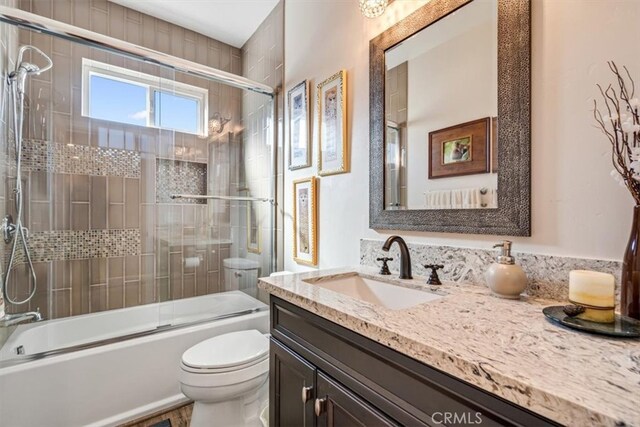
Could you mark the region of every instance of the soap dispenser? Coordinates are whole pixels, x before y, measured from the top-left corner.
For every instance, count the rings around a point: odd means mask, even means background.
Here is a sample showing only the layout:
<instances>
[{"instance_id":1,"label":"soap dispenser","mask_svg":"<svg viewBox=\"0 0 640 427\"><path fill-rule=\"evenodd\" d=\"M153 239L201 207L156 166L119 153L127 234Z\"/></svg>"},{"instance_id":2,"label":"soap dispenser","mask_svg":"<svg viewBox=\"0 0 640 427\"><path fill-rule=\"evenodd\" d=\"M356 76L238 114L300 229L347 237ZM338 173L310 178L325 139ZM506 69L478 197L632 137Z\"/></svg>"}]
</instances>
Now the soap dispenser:
<instances>
[{"instance_id":1,"label":"soap dispenser","mask_svg":"<svg viewBox=\"0 0 640 427\"><path fill-rule=\"evenodd\" d=\"M497 262L493 263L486 272L485 278L488 285L494 295L502 298L513 299L519 299L521 294L525 289L527 285L527 277L523 270L520 266L515 264L515 258L511 256L511 250L512 242L506 240L501 243L494 245L493 248L501 248L501 255L497 257Z\"/></svg>"}]
</instances>

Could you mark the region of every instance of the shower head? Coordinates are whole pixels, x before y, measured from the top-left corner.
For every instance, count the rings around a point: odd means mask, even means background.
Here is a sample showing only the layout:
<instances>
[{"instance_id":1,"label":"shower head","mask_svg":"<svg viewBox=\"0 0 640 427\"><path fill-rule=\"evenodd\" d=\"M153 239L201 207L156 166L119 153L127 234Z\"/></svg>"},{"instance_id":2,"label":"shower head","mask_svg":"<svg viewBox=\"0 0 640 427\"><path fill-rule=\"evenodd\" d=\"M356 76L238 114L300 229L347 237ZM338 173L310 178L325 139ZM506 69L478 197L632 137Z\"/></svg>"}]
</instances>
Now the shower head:
<instances>
[{"instance_id":1,"label":"shower head","mask_svg":"<svg viewBox=\"0 0 640 427\"><path fill-rule=\"evenodd\" d=\"M37 65L26 62L19 63L18 70L23 70L28 74L34 74L39 75L42 71Z\"/></svg>"},{"instance_id":2,"label":"shower head","mask_svg":"<svg viewBox=\"0 0 640 427\"><path fill-rule=\"evenodd\" d=\"M15 81L17 90L20 95L24 95L25 91L25 84L27 75L38 75L50 69L53 65L52 60L43 52L34 46L28 45L24 45L19 50L16 62L17 65L16 70L9 74L9 82L11 83ZM46 61L46 65L40 67L32 63L28 62L22 60L24 53L28 50L33 50L40 54Z\"/></svg>"}]
</instances>

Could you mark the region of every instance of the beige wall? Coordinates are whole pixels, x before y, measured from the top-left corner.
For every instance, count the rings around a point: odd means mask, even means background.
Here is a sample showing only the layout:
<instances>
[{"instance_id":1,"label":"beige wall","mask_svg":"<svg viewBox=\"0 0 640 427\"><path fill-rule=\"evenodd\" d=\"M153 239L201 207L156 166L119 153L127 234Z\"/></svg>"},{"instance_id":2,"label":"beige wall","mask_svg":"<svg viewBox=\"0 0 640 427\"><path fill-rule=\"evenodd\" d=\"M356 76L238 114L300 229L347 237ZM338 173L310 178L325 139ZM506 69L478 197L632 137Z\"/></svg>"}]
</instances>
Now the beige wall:
<instances>
[{"instance_id":1,"label":"beige wall","mask_svg":"<svg viewBox=\"0 0 640 427\"><path fill-rule=\"evenodd\" d=\"M609 175L611 169L608 142L593 125L591 115L592 99L596 94L595 83L612 81L605 62L611 58L629 67L640 83L640 57L635 53L640 35L640 2L633 0L532 0L532 155L533 217L532 238L513 238L516 250L548 254L611 259L621 259L630 228L632 201L625 189L618 186ZM320 268L359 264L359 238L385 238L389 233L368 229L369 82L368 63L368 44L370 39L426 2L424 1L394 1L382 17L370 20L361 16L356 2L288 0L285 11L285 91L304 79L311 79L315 85L341 68L348 70L349 135L352 148L352 173L322 178L320 182L319 251ZM412 242L486 248L501 237L434 233L398 232ZM316 174L315 160L314 167L285 174L285 269L304 270L292 261L291 187L292 180ZM317 152L317 122L314 126L314 157Z\"/></svg>"}]
</instances>

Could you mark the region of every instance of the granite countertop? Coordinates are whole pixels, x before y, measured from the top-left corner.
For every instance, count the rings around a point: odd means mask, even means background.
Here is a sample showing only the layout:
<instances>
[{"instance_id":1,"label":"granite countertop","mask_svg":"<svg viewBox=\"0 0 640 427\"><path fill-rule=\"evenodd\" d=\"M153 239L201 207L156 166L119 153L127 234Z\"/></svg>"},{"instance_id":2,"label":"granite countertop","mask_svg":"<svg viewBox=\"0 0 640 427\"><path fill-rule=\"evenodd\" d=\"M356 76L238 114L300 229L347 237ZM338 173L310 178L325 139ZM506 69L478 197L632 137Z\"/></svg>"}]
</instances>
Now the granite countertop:
<instances>
[{"instance_id":1,"label":"granite countertop","mask_svg":"<svg viewBox=\"0 0 640 427\"><path fill-rule=\"evenodd\" d=\"M555 421L571 426L614 425L640 426L640 340L610 338L569 330L550 323L541 312L543 306L559 304L551 300L526 298L517 301L494 298L484 286L448 282L438 287L427 286L423 277L407 280L388 279L398 276L379 276L374 268L358 267L319 271L260 279L259 288L402 353ZM355 271L368 277L409 287L434 291L445 296L441 299L401 310L392 310L345 296L303 281L329 276L343 275Z\"/></svg>"}]
</instances>

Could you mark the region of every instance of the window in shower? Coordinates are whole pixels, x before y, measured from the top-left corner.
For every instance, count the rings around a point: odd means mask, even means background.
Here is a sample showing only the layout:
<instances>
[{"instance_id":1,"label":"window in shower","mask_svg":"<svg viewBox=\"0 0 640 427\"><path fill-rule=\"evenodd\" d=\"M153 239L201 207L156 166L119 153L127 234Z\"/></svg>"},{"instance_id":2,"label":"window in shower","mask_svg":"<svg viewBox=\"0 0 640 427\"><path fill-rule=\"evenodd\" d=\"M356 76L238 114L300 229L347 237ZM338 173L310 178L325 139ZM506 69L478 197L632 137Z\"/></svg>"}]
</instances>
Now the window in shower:
<instances>
[{"instance_id":1,"label":"window in shower","mask_svg":"<svg viewBox=\"0 0 640 427\"><path fill-rule=\"evenodd\" d=\"M198 119L201 115L199 113L199 103L197 99L180 94L157 90L154 89L153 105L152 110L154 113L154 122L157 128L170 129L190 133L202 133L198 131L199 127Z\"/></svg>"},{"instance_id":2,"label":"window in shower","mask_svg":"<svg viewBox=\"0 0 640 427\"><path fill-rule=\"evenodd\" d=\"M84 58L82 78L82 115L91 118L147 127L173 130L181 132L206 136L207 132L206 122L208 103L208 91L202 88L91 60Z\"/></svg>"}]
</instances>

